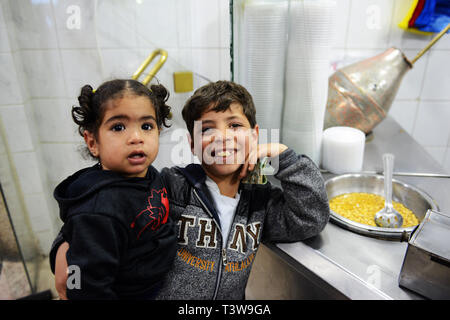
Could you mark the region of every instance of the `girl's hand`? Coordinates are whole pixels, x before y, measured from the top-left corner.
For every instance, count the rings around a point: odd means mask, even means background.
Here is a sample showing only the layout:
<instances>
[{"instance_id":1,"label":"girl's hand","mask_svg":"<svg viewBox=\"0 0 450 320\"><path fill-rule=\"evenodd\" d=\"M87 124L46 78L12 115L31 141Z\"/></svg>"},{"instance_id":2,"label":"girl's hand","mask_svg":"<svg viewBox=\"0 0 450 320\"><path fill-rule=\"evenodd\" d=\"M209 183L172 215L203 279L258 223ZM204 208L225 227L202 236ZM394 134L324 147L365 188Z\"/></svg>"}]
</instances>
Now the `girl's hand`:
<instances>
[{"instance_id":1,"label":"girl's hand","mask_svg":"<svg viewBox=\"0 0 450 320\"><path fill-rule=\"evenodd\" d=\"M255 147L257 148L250 149L249 153L244 164L243 165L240 173L239 178L240 179L244 178L248 173L248 172L253 170L257 162L257 160L266 157L276 157L288 148L286 145L277 143L271 143L267 144L260 144Z\"/></svg>"},{"instance_id":2,"label":"girl's hand","mask_svg":"<svg viewBox=\"0 0 450 320\"><path fill-rule=\"evenodd\" d=\"M68 276L67 273L68 267L67 263L66 254L69 248L69 244L67 242L63 242L58 248L55 260L55 287L61 301L62 300L68 300L66 294L66 285Z\"/></svg>"}]
</instances>

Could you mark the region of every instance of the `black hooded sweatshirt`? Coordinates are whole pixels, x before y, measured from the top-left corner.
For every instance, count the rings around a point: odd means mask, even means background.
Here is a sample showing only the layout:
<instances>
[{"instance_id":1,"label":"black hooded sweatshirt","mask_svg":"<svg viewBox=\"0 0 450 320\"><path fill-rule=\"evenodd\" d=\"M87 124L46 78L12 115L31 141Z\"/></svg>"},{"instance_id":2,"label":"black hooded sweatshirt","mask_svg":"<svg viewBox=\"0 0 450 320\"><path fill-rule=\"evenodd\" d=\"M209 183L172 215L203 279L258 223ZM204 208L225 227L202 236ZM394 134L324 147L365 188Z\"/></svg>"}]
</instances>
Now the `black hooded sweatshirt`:
<instances>
[{"instance_id":1,"label":"black hooded sweatshirt","mask_svg":"<svg viewBox=\"0 0 450 320\"><path fill-rule=\"evenodd\" d=\"M64 223L62 230L65 239L71 244L66 254L68 265L73 274L69 274L67 293L68 299L143 299L150 298L156 293L160 282L171 267L176 253L177 241L175 226L169 215L169 205L166 190L156 169L150 166L145 178L127 178L115 172L102 170L98 164L77 172L59 184L54 191L54 196L59 205L61 218Z\"/></svg>"}]
</instances>

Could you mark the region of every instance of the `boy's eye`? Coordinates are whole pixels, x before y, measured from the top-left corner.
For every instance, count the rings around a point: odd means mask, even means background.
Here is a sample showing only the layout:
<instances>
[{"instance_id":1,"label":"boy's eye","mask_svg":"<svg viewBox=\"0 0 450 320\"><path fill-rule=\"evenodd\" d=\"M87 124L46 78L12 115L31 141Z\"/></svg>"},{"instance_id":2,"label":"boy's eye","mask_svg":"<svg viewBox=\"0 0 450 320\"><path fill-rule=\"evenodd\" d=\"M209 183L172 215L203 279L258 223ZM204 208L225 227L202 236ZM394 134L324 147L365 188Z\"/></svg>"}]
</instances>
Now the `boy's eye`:
<instances>
[{"instance_id":1,"label":"boy's eye","mask_svg":"<svg viewBox=\"0 0 450 320\"><path fill-rule=\"evenodd\" d=\"M234 128L238 128L243 126L239 123L232 123L230 126L230 127Z\"/></svg>"},{"instance_id":2,"label":"boy's eye","mask_svg":"<svg viewBox=\"0 0 450 320\"><path fill-rule=\"evenodd\" d=\"M144 130L152 130L154 127L154 125L150 123L144 123L141 128Z\"/></svg>"},{"instance_id":3,"label":"boy's eye","mask_svg":"<svg viewBox=\"0 0 450 320\"><path fill-rule=\"evenodd\" d=\"M125 126L122 124L116 124L112 126L111 129L113 131L121 131L125 129Z\"/></svg>"}]
</instances>

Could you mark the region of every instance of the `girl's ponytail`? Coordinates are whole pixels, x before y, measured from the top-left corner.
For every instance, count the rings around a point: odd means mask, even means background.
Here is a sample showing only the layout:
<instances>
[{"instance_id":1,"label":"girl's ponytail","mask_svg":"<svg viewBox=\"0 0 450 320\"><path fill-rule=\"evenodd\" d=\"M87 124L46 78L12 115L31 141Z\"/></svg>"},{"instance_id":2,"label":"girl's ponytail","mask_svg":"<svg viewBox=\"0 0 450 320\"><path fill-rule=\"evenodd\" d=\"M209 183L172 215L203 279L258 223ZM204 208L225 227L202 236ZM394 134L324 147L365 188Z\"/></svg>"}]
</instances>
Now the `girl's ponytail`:
<instances>
[{"instance_id":1,"label":"girl's ponytail","mask_svg":"<svg viewBox=\"0 0 450 320\"><path fill-rule=\"evenodd\" d=\"M170 117L170 113L171 107L166 104L166 103L169 98L170 94L164 86L160 84L154 84L150 86L151 95L155 98L154 104L155 102L156 113L158 117L158 126L164 125L166 127L171 127L166 122Z\"/></svg>"},{"instance_id":2,"label":"girl's ponytail","mask_svg":"<svg viewBox=\"0 0 450 320\"><path fill-rule=\"evenodd\" d=\"M98 117L99 110L95 106L93 100L94 94L93 89L90 85L86 85L82 87L81 92L78 98L79 106L72 106L72 117L75 123L79 126L78 131L82 137L85 130L95 133L93 130L97 121Z\"/></svg>"}]
</instances>

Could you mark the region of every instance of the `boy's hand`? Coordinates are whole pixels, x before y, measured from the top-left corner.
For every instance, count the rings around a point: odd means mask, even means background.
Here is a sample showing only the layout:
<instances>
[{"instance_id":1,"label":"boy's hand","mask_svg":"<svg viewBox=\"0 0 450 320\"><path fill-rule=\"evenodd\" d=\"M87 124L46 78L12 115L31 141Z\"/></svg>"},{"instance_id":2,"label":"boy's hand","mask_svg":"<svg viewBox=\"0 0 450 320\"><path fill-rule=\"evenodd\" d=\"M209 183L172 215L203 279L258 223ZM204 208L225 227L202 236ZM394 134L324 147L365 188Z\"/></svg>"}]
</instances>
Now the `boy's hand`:
<instances>
[{"instance_id":1,"label":"boy's hand","mask_svg":"<svg viewBox=\"0 0 450 320\"><path fill-rule=\"evenodd\" d=\"M266 157L276 157L288 148L286 145L277 143L270 143L268 144L260 144L255 147L257 148L250 149L249 153L245 162L242 167L239 177L239 180L243 178L247 175L249 171L252 171L255 167L257 160Z\"/></svg>"},{"instance_id":2,"label":"boy's hand","mask_svg":"<svg viewBox=\"0 0 450 320\"><path fill-rule=\"evenodd\" d=\"M69 248L69 244L67 242L63 242L58 248L55 260L55 287L61 301L62 300L68 300L66 294L66 285L68 276L67 273L68 267L67 263L66 254Z\"/></svg>"}]
</instances>

